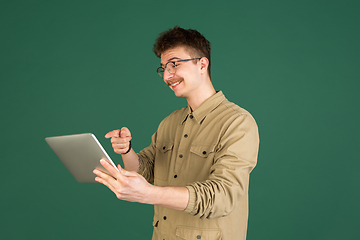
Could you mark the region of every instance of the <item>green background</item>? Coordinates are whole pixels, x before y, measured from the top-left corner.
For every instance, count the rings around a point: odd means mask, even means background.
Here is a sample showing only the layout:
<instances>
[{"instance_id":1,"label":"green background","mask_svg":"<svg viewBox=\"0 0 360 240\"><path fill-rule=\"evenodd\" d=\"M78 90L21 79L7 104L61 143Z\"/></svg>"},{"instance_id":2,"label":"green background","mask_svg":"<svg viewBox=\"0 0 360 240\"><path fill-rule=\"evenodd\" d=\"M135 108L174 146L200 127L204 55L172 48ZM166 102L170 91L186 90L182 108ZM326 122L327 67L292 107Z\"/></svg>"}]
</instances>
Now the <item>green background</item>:
<instances>
[{"instance_id":1,"label":"green background","mask_svg":"<svg viewBox=\"0 0 360 240\"><path fill-rule=\"evenodd\" d=\"M1 192L1 216L0 233L2 239L151 239L153 206L118 201L114 194L101 184L77 183L43 139L48 136L93 132L115 162L120 164L121 158L114 153L108 140L103 137L109 131L126 125L132 132L134 149L138 151L149 145L151 136L162 119L173 111L186 105L186 100L177 98L165 85L155 72L160 60L152 53L153 43L159 33L176 25L199 30L212 44L212 80L216 89L224 92L227 98L251 112L259 125L261 143L257 166L251 174L248 240L263 239L291 240L298 239L355 239L359 237L360 194L359 161L360 133L359 94L360 66L359 1L304 0L300 1L274 0L270 1L146 1L20 1L16 0L0 2L0 68Z\"/></svg>"}]
</instances>

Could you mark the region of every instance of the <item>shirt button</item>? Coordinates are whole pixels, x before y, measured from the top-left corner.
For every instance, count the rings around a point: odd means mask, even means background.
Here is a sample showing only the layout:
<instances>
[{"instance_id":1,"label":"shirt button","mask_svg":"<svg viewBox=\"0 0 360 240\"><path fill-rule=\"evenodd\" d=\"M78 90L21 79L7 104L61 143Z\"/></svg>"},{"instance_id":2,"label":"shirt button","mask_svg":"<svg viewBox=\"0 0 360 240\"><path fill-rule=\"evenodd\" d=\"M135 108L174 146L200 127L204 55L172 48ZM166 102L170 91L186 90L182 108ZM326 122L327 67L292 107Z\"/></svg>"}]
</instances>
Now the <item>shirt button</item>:
<instances>
[{"instance_id":1,"label":"shirt button","mask_svg":"<svg viewBox=\"0 0 360 240\"><path fill-rule=\"evenodd\" d=\"M206 155L207 152L205 151L201 152L204 154L202 155Z\"/></svg>"},{"instance_id":2,"label":"shirt button","mask_svg":"<svg viewBox=\"0 0 360 240\"><path fill-rule=\"evenodd\" d=\"M183 136L186 138L189 136L186 134Z\"/></svg>"},{"instance_id":3,"label":"shirt button","mask_svg":"<svg viewBox=\"0 0 360 240\"><path fill-rule=\"evenodd\" d=\"M164 150L167 148L164 146L163 149Z\"/></svg>"},{"instance_id":4,"label":"shirt button","mask_svg":"<svg viewBox=\"0 0 360 240\"><path fill-rule=\"evenodd\" d=\"M184 156L181 154L178 156L181 158Z\"/></svg>"},{"instance_id":5,"label":"shirt button","mask_svg":"<svg viewBox=\"0 0 360 240\"><path fill-rule=\"evenodd\" d=\"M193 115L188 116L191 118L189 119L193 119Z\"/></svg>"},{"instance_id":6,"label":"shirt button","mask_svg":"<svg viewBox=\"0 0 360 240\"><path fill-rule=\"evenodd\" d=\"M197 239L201 239L201 236L199 235L197 235Z\"/></svg>"},{"instance_id":7,"label":"shirt button","mask_svg":"<svg viewBox=\"0 0 360 240\"><path fill-rule=\"evenodd\" d=\"M177 175L174 175L174 178L177 178Z\"/></svg>"},{"instance_id":8,"label":"shirt button","mask_svg":"<svg viewBox=\"0 0 360 240\"><path fill-rule=\"evenodd\" d=\"M162 218L165 220L168 218L165 216Z\"/></svg>"}]
</instances>

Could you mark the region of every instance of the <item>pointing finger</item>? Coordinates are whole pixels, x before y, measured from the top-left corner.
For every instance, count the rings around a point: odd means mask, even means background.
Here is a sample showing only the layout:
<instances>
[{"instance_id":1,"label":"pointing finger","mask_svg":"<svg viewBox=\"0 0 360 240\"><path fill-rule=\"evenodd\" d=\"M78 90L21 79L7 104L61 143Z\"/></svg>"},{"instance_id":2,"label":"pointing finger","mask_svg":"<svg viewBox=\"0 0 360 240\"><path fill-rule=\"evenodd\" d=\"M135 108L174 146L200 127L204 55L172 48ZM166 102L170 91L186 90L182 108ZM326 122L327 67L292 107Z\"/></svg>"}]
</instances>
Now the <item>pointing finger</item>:
<instances>
[{"instance_id":1,"label":"pointing finger","mask_svg":"<svg viewBox=\"0 0 360 240\"><path fill-rule=\"evenodd\" d=\"M122 130L116 129L118 130L114 130L110 132L108 132L105 136L105 138L119 137L120 135L120 131Z\"/></svg>"}]
</instances>

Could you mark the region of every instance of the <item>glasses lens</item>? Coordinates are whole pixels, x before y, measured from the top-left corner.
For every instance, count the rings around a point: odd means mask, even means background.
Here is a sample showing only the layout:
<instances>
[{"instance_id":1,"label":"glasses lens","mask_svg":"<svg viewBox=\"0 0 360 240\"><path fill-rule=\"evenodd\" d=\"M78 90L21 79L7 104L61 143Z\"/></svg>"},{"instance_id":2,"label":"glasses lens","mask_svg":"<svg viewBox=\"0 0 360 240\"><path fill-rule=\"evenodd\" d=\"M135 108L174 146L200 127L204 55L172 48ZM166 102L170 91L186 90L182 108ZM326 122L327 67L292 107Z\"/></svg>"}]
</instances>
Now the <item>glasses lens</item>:
<instances>
[{"instance_id":1,"label":"glasses lens","mask_svg":"<svg viewBox=\"0 0 360 240\"><path fill-rule=\"evenodd\" d=\"M169 73L174 74L176 71L175 63L171 62L168 62L165 67L169 72Z\"/></svg>"},{"instance_id":2,"label":"glasses lens","mask_svg":"<svg viewBox=\"0 0 360 240\"><path fill-rule=\"evenodd\" d=\"M157 70L157 72L161 78L164 78L164 71L168 71L171 74L175 74L176 72L176 66L174 62L169 62L163 67L165 68L159 67Z\"/></svg>"},{"instance_id":3,"label":"glasses lens","mask_svg":"<svg viewBox=\"0 0 360 240\"><path fill-rule=\"evenodd\" d=\"M161 67L160 66L157 70L157 72L162 79L164 76L164 69Z\"/></svg>"}]
</instances>

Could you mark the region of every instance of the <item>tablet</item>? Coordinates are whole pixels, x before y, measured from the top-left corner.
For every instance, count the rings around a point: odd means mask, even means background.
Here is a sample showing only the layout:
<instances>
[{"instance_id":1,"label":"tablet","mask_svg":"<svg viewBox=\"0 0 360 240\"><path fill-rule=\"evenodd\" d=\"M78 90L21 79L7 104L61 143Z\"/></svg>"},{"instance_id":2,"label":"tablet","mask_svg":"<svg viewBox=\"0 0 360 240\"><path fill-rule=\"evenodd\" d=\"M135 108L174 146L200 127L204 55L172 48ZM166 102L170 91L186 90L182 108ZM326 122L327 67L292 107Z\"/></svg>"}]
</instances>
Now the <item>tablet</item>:
<instances>
[{"instance_id":1,"label":"tablet","mask_svg":"<svg viewBox=\"0 0 360 240\"><path fill-rule=\"evenodd\" d=\"M115 165L101 145L95 136L91 133L87 133L83 134L68 135L51 137L44 138L48 144L70 172L73 176L78 182L96 182L95 179L96 175L92 172L96 168L111 175L100 163L100 159L104 159L117 169Z\"/></svg>"}]
</instances>

